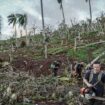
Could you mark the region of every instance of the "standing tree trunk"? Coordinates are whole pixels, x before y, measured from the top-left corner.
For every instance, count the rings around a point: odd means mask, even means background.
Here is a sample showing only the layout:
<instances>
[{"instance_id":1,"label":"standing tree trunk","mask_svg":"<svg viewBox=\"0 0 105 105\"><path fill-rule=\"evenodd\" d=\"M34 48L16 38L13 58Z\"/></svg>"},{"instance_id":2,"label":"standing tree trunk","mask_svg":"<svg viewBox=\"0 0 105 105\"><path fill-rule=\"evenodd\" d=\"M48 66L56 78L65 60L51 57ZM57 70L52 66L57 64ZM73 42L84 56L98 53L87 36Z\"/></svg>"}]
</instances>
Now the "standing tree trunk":
<instances>
[{"instance_id":1,"label":"standing tree trunk","mask_svg":"<svg viewBox=\"0 0 105 105\"><path fill-rule=\"evenodd\" d=\"M64 31L66 31L65 24L65 18L63 6L61 1L61 7L63 19L63 25ZM62 40L62 46L64 43L66 39L66 46L67 44L67 38L64 34ZM65 32L64 33L65 35Z\"/></svg>"},{"instance_id":2,"label":"standing tree trunk","mask_svg":"<svg viewBox=\"0 0 105 105\"><path fill-rule=\"evenodd\" d=\"M47 42L44 40L46 39L45 30L44 20L43 7L43 2L44 1L40 0L41 5L41 9L42 21L43 32L44 42L44 46L45 52L44 50L45 58L47 58Z\"/></svg>"},{"instance_id":3,"label":"standing tree trunk","mask_svg":"<svg viewBox=\"0 0 105 105\"><path fill-rule=\"evenodd\" d=\"M92 25L92 13L91 4L91 0L89 0L89 5L90 17L90 25Z\"/></svg>"},{"instance_id":4,"label":"standing tree trunk","mask_svg":"<svg viewBox=\"0 0 105 105\"><path fill-rule=\"evenodd\" d=\"M75 38L74 41L74 51L76 51L77 47L77 38Z\"/></svg>"},{"instance_id":5,"label":"standing tree trunk","mask_svg":"<svg viewBox=\"0 0 105 105\"><path fill-rule=\"evenodd\" d=\"M92 13L91 4L91 0L86 0L86 2L89 2L89 6L90 18L90 27L92 24L91 25L92 22Z\"/></svg>"},{"instance_id":6,"label":"standing tree trunk","mask_svg":"<svg viewBox=\"0 0 105 105\"><path fill-rule=\"evenodd\" d=\"M22 39L23 34L21 29L20 32L20 36Z\"/></svg>"},{"instance_id":7,"label":"standing tree trunk","mask_svg":"<svg viewBox=\"0 0 105 105\"><path fill-rule=\"evenodd\" d=\"M63 19L63 23L65 24L65 18L63 6L61 1L61 6Z\"/></svg>"},{"instance_id":8,"label":"standing tree trunk","mask_svg":"<svg viewBox=\"0 0 105 105\"><path fill-rule=\"evenodd\" d=\"M60 8L62 12L63 22L62 21L63 25L64 30L65 28L65 18L64 11L63 7L62 0L57 0L60 5ZM64 42L64 38L65 40L64 36L64 34L61 40L61 46ZM64 31L66 31L65 29ZM63 32L62 31L62 33L63 33Z\"/></svg>"},{"instance_id":9,"label":"standing tree trunk","mask_svg":"<svg viewBox=\"0 0 105 105\"><path fill-rule=\"evenodd\" d=\"M35 35L36 29L35 24L32 29L33 29L33 33L35 37Z\"/></svg>"},{"instance_id":10,"label":"standing tree trunk","mask_svg":"<svg viewBox=\"0 0 105 105\"><path fill-rule=\"evenodd\" d=\"M29 46L29 40L27 32L27 27L25 28L26 36L26 45Z\"/></svg>"},{"instance_id":11,"label":"standing tree trunk","mask_svg":"<svg viewBox=\"0 0 105 105\"><path fill-rule=\"evenodd\" d=\"M87 52L88 52L88 61L90 62L91 61L93 57L92 53L92 49L90 47Z\"/></svg>"},{"instance_id":12,"label":"standing tree trunk","mask_svg":"<svg viewBox=\"0 0 105 105\"><path fill-rule=\"evenodd\" d=\"M16 25L14 26L15 32L15 41L16 49L18 47L17 38L17 34Z\"/></svg>"}]
</instances>

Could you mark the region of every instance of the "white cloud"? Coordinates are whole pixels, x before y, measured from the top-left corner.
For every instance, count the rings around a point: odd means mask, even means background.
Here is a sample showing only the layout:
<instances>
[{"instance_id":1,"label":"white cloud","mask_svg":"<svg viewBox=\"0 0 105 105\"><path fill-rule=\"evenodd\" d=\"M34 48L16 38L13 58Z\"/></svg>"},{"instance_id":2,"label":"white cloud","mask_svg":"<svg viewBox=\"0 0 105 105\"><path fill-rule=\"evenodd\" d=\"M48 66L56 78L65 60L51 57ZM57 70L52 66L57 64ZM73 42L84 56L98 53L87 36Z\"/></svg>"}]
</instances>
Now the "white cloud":
<instances>
[{"instance_id":1,"label":"white cloud","mask_svg":"<svg viewBox=\"0 0 105 105\"><path fill-rule=\"evenodd\" d=\"M29 28L33 26L33 24L36 24L36 26L41 27L41 15L40 0L0 0L0 15L4 16L3 17L3 28L2 30L3 34L7 34L3 37L13 34L13 28L10 26L8 26L7 16L11 14L12 13L27 13L28 15L28 26ZM84 19L89 18L89 8L88 3L85 2L85 0L63 0L63 4L64 8L65 16L67 24L70 24L70 19L72 19L76 18L78 20L76 21ZM50 24L54 26L55 27L57 27L57 23L58 25L62 20L62 15L61 11L57 2L57 0L43 0L44 14L45 20L45 24ZM105 1L103 0L91 0L92 6L93 17L95 20L95 18L101 11L105 11Z\"/></svg>"},{"instance_id":2,"label":"white cloud","mask_svg":"<svg viewBox=\"0 0 105 105\"><path fill-rule=\"evenodd\" d=\"M24 7L23 10L23 11L32 16L33 16L39 20L41 20L41 16L40 13L39 13L30 7L26 7L28 8Z\"/></svg>"}]
</instances>

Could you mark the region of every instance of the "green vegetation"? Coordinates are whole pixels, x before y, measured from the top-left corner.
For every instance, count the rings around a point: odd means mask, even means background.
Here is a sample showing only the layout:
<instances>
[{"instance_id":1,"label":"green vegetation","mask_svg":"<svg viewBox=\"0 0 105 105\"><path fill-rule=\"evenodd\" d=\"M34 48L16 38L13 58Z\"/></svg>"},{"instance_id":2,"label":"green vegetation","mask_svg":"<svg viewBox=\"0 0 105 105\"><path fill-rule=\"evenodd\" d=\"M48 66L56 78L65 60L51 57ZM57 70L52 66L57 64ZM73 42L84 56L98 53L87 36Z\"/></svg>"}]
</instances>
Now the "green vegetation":
<instances>
[{"instance_id":1,"label":"green vegetation","mask_svg":"<svg viewBox=\"0 0 105 105\"><path fill-rule=\"evenodd\" d=\"M3 105L38 105L37 102L41 102L41 105L46 105L46 103L50 105L47 101L51 101L51 105L57 102L63 102L63 104L72 105L77 105L78 101L79 91L80 87L83 85L82 81L79 81L75 78L72 70L71 67L75 60L80 61L82 61L86 63L86 65L99 56L105 49L105 15L103 14L102 13L100 17L96 18L94 22L92 22L91 0L87 0L85 1L89 1L90 13L90 18L85 21L81 21L77 23L71 20L71 26L67 25L65 22L65 17L63 7L63 0L57 0L60 6L63 18L62 23L60 23L57 29L53 29L48 26L46 27L44 23L43 7L43 3L42 0L41 0L41 4L42 22L43 30L40 30L40 33L35 33L36 26L32 28L33 31L27 32L31 29L27 29L28 21L28 15L15 13L16 14L11 14L7 17L8 19L9 25L12 24L14 31L14 36L7 40L1 40L0 43L0 99L0 104L3 103ZM55 60L60 60L61 62L61 66L57 77L52 76L52 72L50 67L51 63ZM22 31L22 29L25 31L25 36L22 36L22 32L21 33L21 37L17 38L18 35L17 30L17 25L19 25L19 31ZM101 56L99 60L103 63L105 63L105 58ZM55 104L53 105L57 105L59 104Z\"/></svg>"}]
</instances>

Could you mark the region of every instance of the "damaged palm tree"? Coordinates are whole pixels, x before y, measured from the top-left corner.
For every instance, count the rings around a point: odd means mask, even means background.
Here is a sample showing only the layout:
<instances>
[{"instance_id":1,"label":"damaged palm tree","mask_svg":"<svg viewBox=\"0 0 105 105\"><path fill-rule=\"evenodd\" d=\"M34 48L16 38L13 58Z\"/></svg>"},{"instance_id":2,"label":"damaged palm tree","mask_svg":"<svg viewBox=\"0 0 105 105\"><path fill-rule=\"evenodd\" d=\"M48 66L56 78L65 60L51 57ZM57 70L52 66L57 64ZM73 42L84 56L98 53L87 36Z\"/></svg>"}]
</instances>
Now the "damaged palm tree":
<instances>
[{"instance_id":1,"label":"damaged palm tree","mask_svg":"<svg viewBox=\"0 0 105 105\"><path fill-rule=\"evenodd\" d=\"M43 31L42 31L44 39L44 49L45 58L47 58L47 54L48 56L47 51L47 42L45 40L46 40L45 29L44 19L43 6L43 0L40 0L41 5L41 9L42 21L42 25Z\"/></svg>"},{"instance_id":2,"label":"damaged palm tree","mask_svg":"<svg viewBox=\"0 0 105 105\"><path fill-rule=\"evenodd\" d=\"M63 7L62 0L57 0L60 5L60 9L62 10L63 22L65 25L65 18L64 11Z\"/></svg>"},{"instance_id":3,"label":"damaged palm tree","mask_svg":"<svg viewBox=\"0 0 105 105\"><path fill-rule=\"evenodd\" d=\"M90 27L92 24L92 13L91 4L91 0L86 0L86 2L89 2L89 6L90 18Z\"/></svg>"}]
</instances>

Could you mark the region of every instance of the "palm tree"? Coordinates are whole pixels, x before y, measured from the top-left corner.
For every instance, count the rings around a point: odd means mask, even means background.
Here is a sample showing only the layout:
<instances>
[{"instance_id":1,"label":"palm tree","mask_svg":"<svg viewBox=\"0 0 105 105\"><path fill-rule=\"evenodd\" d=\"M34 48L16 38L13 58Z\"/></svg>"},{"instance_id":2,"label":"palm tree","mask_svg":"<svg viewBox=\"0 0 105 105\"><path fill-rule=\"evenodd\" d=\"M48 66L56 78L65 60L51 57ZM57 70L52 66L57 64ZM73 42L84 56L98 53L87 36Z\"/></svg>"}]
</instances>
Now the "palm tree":
<instances>
[{"instance_id":1,"label":"palm tree","mask_svg":"<svg viewBox=\"0 0 105 105\"><path fill-rule=\"evenodd\" d=\"M91 0L86 0L86 2L89 2L89 6L90 16L90 26L92 22L92 13L91 4Z\"/></svg>"},{"instance_id":2,"label":"palm tree","mask_svg":"<svg viewBox=\"0 0 105 105\"><path fill-rule=\"evenodd\" d=\"M65 15L64 14L63 3L62 4L63 0L58 0L56 1L60 4L60 8L62 12L63 22L61 24L63 25L63 29L64 31L62 33L64 32L68 34L67 31L65 21ZM64 36L64 33L63 36L61 38L61 45L63 45L65 40L66 40L66 45L68 42L68 36Z\"/></svg>"},{"instance_id":3,"label":"palm tree","mask_svg":"<svg viewBox=\"0 0 105 105\"><path fill-rule=\"evenodd\" d=\"M27 46L29 44L27 36L27 15L25 14L16 14L16 15L18 19L18 21L17 21L19 25L19 26L23 27L23 28L26 32L26 40Z\"/></svg>"},{"instance_id":4,"label":"palm tree","mask_svg":"<svg viewBox=\"0 0 105 105\"><path fill-rule=\"evenodd\" d=\"M47 41L46 43L45 39L46 41L45 30L44 18L43 9L43 2L44 1L40 0L41 7L41 11L42 21L42 25L43 31L44 41L45 45L44 43L45 50L44 52L45 54L45 58L47 58Z\"/></svg>"},{"instance_id":5,"label":"palm tree","mask_svg":"<svg viewBox=\"0 0 105 105\"><path fill-rule=\"evenodd\" d=\"M62 10L63 21L65 24L65 18L64 11L63 7L62 0L57 0L60 5L60 9Z\"/></svg>"},{"instance_id":6,"label":"palm tree","mask_svg":"<svg viewBox=\"0 0 105 105\"><path fill-rule=\"evenodd\" d=\"M15 32L14 36L15 34L16 46L17 48L17 32L16 28L17 18L15 14L12 14L7 17L8 19L9 25L12 24L15 31Z\"/></svg>"}]
</instances>

